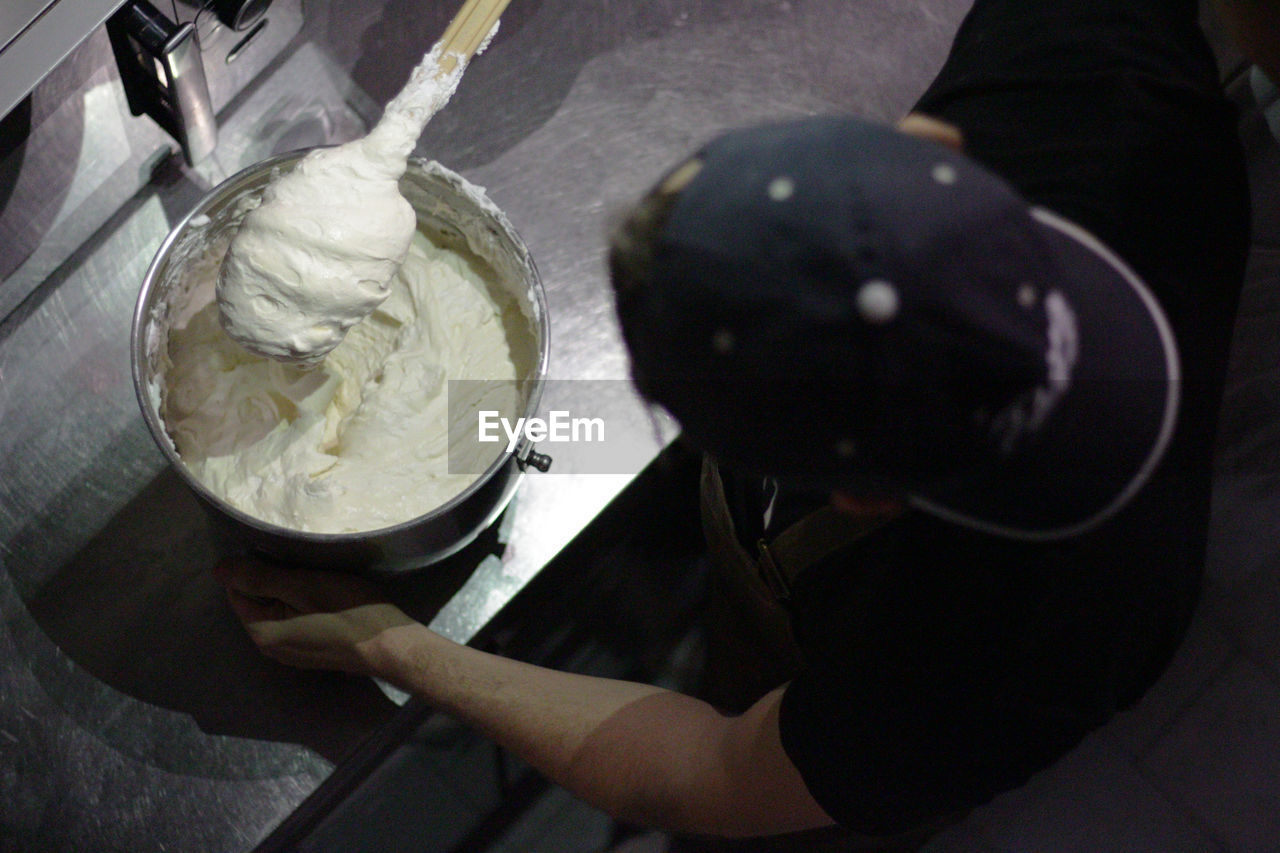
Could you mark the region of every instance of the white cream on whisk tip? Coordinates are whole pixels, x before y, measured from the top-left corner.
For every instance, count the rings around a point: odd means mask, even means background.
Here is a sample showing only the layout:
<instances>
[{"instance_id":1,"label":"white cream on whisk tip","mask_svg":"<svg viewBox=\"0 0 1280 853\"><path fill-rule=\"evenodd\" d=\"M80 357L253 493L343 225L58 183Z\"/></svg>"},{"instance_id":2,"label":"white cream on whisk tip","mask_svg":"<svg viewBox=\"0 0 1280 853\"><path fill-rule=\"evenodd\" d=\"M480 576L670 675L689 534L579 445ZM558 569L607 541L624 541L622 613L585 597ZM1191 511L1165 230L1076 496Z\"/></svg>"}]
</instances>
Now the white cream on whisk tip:
<instances>
[{"instance_id":1,"label":"white cream on whisk tip","mask_svg":"<svg viewBox=\"0 0 1280 853\"><path fill-rule=\"evenodd\" d=\"M469 59L451 53L456 62L448 72L442 71L439 45L415 69L404 89L389 103L380 121L366 137L332 148L317 149L306 156L296 168L269 184L258 207L247 214L222 263L216 294L223 327L232 338L250 351L281 361L317 363L342 341L348 330L375 310L388 296L392 277L403 263L416 227L415 212L399 191L399 181L425 124L452 96Z\"/></svg>"}]
</instances>

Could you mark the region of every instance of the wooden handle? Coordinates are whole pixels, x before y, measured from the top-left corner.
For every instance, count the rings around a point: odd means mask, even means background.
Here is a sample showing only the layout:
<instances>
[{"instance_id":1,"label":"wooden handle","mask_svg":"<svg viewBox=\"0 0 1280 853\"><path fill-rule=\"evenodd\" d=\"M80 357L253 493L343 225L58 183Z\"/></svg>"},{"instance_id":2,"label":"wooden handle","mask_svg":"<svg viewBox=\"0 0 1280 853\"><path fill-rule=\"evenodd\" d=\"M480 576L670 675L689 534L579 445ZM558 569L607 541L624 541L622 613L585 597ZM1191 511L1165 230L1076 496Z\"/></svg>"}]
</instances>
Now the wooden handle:
<instances>
[{"instance_id":1,"label":"wooden handle","mask_svg":"<svg viewBox=\"0 0 1280 853\"><path fill-rule=\"evenodd\" d=\"M508 4L511 0L466 0L446 29L439 42L439 62L442 73L451 73L459 62L468 62L491 31Z\"/></svg>"}]
</instances>

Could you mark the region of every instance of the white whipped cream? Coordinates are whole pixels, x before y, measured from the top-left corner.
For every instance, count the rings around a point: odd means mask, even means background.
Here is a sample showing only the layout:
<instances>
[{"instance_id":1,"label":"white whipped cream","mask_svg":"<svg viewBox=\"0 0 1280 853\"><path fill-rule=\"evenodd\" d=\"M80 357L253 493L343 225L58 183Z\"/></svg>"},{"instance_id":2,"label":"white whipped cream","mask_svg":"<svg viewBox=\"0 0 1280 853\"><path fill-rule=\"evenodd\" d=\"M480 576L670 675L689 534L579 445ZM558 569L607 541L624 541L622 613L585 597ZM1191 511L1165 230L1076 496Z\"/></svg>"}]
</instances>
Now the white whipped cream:
<instances>
[{"instance_id":1,"label":"white whipped cream","mask_svg":"<svg viewBox=\"0 0 1280 853\"><path fill-rule=\"evenodd\" d=\"M217 295L226 331L249 350L278 359L305 361L323 357L339 343L350 328L381 304L390 293L390 280L404 260L416 223L415 213L396 187L405 165L365 156L366 139L336 148L316 150L303 159L295 169L267 187L262 205L248 214L225 259Z\"/></svg>"},{"instance_id":2,"label":"white whipped cream","mask_svg":"<svg viewBox=\"0 0 1280 853\"><path fill-rule=\"evenodd\" d=\"M213 292L225 241L188 263L178 292L191 293L191 307L180 312L169 331L161 413L177 450L192 473L220 499L259 519L296 530L326 533L365 532L401 523L431 511L466 488L503 448L484 445L488 459L455 460L455 469L473 473L449 474L449 379L482 379L485 398L468 404L516 416L522 407L512 352L528 346L507 336L529 326L520 306L493 280L487 268L414 232L404 263L390 281L386 300L313 370L257 356L231 341L221 327Z\"/></svg>"},{"instance_id":3,"label":"white whipped cream","mask_svg":"<svg viewBox=\"0 0 1280 853\"><path fill-rule=\"evenodd\" d=\"M338 147L312 151L291 171L269 185L258 208L247 215L224 260L216 291L223 325L230 336L255 353L285 361L316 362L337 346L351 327L370 314L389 295L391 278L404 260L416 224L413 210L399 192L398 182L425 124L452 97L468 61L456 54L451 71L441 71L439 45L426 55L369 135Z\"/></svg>"}]
</instances>

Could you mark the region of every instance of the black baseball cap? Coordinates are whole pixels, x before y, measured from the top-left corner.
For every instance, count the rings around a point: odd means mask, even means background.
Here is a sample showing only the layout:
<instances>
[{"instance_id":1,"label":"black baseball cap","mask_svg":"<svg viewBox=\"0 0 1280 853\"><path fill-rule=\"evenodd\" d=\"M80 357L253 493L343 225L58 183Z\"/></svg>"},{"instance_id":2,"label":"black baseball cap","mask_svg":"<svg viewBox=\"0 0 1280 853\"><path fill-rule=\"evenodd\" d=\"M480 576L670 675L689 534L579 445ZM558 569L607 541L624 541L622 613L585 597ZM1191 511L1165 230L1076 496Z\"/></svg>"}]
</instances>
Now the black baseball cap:
<instances>
[{"instance_id":1,"label":"black baseball cap","mask_svg":"<svg viewBox=\"0 0 1280 853\"><path fill-rule=\"evenodd\" d=\"M643 282L616 283L619 316L637 387L677 418L687 439L730 467L801 486L901 496L912 506L971 528L1030 540L1075 535L1109 518L1148 480L1172 437L1178 407L1179 367L1173 332L1149 289L1125 263L1084 229L1028 202L1006 182L962 153L881 125L850 117L816 117L728 132L703 148L681 171L685 176L644 247L650 259Z\"/></svg>"}]
</instances>

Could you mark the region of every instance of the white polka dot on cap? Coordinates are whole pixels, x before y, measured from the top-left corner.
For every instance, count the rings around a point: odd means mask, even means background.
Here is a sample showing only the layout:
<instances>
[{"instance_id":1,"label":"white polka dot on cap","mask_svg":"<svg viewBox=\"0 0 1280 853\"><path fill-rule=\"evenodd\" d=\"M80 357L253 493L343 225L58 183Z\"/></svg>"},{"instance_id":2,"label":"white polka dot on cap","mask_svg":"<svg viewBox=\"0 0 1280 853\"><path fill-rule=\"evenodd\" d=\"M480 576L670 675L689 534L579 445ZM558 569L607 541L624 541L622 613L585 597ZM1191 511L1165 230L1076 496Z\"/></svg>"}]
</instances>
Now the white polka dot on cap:
<instances>
[{"instance_id":1,"label":"white polka dot on cap","mask_svg":"<svg viewBox=\"0 0 1280 853\"><path fill-rule=\"evenodd\" d=\"M794 182L790 177L784 176L777 176L769 184L767 188L767 193L770 199L780 202L791 198L795 190L795 186Z\"/></svg>"},{"instance_id":2,"label":"white polka dot on cap","mask_svg":"<svg viewBox=\"0 0 1280 853\"><path fill-rule=\"evenodd\" d=\"M1036 288L1032 285L1028 283L1023 283L1017 291L1017 301L1019 305L1025 309L1029 309L1035 306L1038 298L1038 294Z\"/></svg>"},{"instance_id":3,"label":"white polka dot on cap","mask_svg":"<svg viewBox=\"0 0 1280 853\"><path fill-rule=\"evenodd\" d=\"M952 165L945 163L938 163L933 167L932 176L937 183L945 185L951 185L955 183L957 179L957 174L955 169Z\"/></svg>"},{"instance_id":4,"label":"white polka dot on cap","mask_svg":"<svg viewBox=\"0 0 1280 853\"><path fill-rule=\"evenodd\" d=\"M871 279L862 284L856 296L856 305L864 320L877 324L887 323L896 317L900 306L900 299L896 288L890 283L881 279Z\"/></svg>"}]
</instances>

